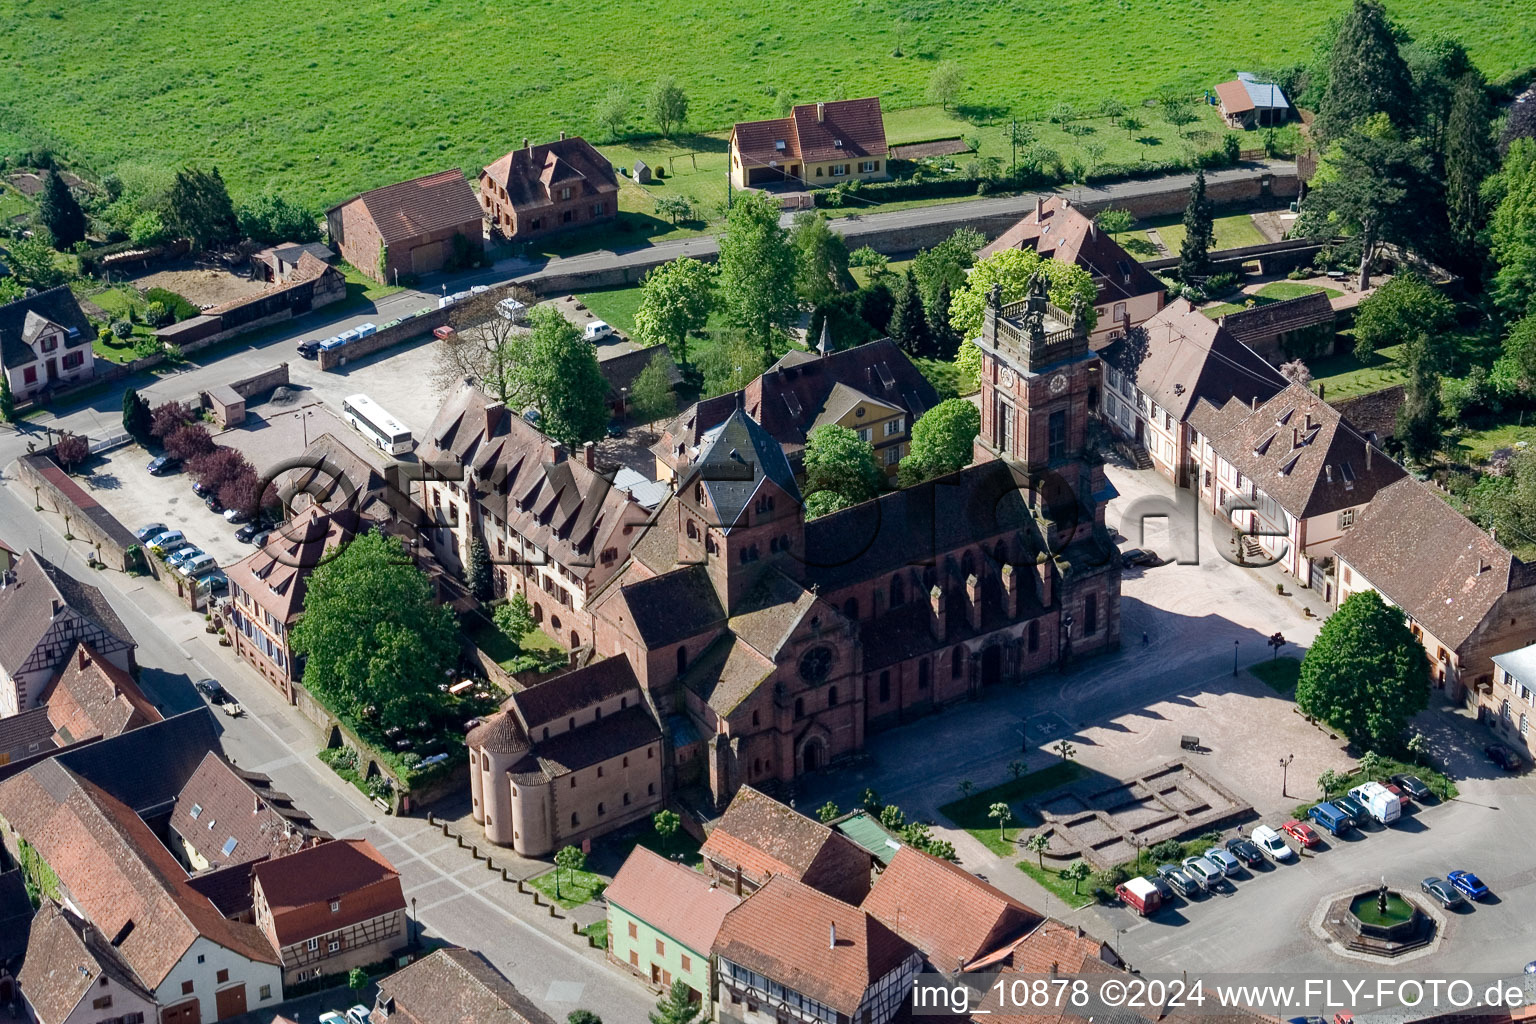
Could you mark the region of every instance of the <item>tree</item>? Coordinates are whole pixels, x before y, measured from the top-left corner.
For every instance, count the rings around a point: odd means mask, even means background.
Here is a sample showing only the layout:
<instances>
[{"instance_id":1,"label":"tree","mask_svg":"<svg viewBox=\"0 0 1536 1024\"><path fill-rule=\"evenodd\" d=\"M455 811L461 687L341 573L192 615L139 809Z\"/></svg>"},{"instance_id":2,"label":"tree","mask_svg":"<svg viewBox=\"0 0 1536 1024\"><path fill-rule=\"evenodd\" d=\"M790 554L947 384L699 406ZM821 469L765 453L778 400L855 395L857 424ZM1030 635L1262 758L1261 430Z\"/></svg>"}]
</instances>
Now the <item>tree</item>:
<instances>
[{"instance_id":1,"label":"tree","mask_svg":"<svg viewBox=\"0 0 1536 1024\"><path fill-rule=\"evenodd\" d=\"M628 394L628 406L631 413L638 421L649 424L672 413L677 406L667 368L670 362L665 354L657 353L635 379Z\"/></svg>"},{"instance_id":2,"label":"tree","mask_svg":"<svg viewBox=\"0 0 1536 1024\"><path fill-rule=\"evenodd\" d=\"M1209 249L1214 239L1214 220L1213 207L1207 196L1204 170L1199 168L1196 172L1183 219L1185 236L1180 248L1179 278L1187 285L1201 285L1210 273Z\"/></svg>"},{"instance_id":3,"label":"tree","mask_svg":"<svg viewBox=\"0 0 1536 1024\"><path fill-rule=\"evenodd\" d=\"M527 289L512 288L499 297L495 291L487 291L460 301L449 308L448 324L455 332L436 343L432 379L439 392L455 390L466 382L473 384L514 410L520 411L535 399L527 377L518 372L529 360L530 334L521 323L501 313L497 305L506 299L515 299L531 309L536 299Z\"/></svg>"},{"instance_id":4,"label":"tree","mask_svg":"<svg viewBox=\"0 0 1536 1024\"><path fill-rule=\"evenodd\" d=\"M1092 871L1087 862L1081 859L1077 859L1062 869L1059 874L1061 878L1072 882L1074 896L1078 894L1080 883L1091 876Z\"/></svg>"},{"instance_id":5,"label":"tree","mask_svg":"<svg viewBox=\"0 0 1536 1024\"><path fill-rule=\"evenodd\" d=\"M130 387L124 392L122 421L125 431L142 445L150 435L152 419L151 407L146 399L141 396L137 389Z\"/></svg>"},{"instance_id":6,"label":"tree","mask_svg":"<svg viewBox=\"0 0 1536 1024\"><path fill-rule=\"evenodd\" d=\"M669 846L681 826L681 819L675 812L665 809L655 813L652 818L653 827L664 847Z\"/></svg>"},{"instance_id":7,"label":"tree","mask_svg":"<svg viewBox=\"0 0 1536 1024\"><path fill-rule=\"evenodd\" d=\"M223 482L218 489L218 499L225 508L237 510L253 518L258 511L257 505L260 494L260 481L254 469L247 463L240 471Z\"/></svg>"},{"instance_id":8,"label":"tree","mask_svg":"<svg viewBox=\"0 0 1536 1024\"><path fill-rule=\"evenodd\" d=\"M849 252L841 234L831 230L827 217L819 211L802 211L796 214L789 240L795 255L796 287L800 298L813 306L828 301L840 291L849 266Z\"/></svg>"},{"instance_id":9,"label":"tree","mask_svg":"<svg viewBox=\"0 0 1536 1024\"><path fill-rule=\"evenodd\" d=\"M0 421L11 423L15 422L15 402L8 376L0 370Z\"/></svg>"},{"instance_id":10,"label":"tree","mask_svg":"<svg viewBox=\"0 0 1536 1024\"><path fill-rule=\"evenodd\" d=\"M844 495L829 489L808 494L804 499L803 509L807 520L815 519L852 507L857 503Z\"/></svg>"},{"instance_id":11,"label":"tree","mask_svg":"<svg viewBox=\"0 0 1536 1024\"><path fill-rule=\"evenodd\" d=\"M595 1013L589 1010L583 1009L578 1009L569 1013L566 1024L603 1024L602 1019Z\"/></svg>"},{"instance_id":12,"label":"tree","mask_svg":"<svg viewBox=\"0 0 1536 1024\"><path fill-rule=\"evenodd\" d=\"M964 286L955 290L950 307L950 323L959 336L966 340L961 342L957 362L962 371L974 379L980 368L980 350L969 341L980 336L987 296L994 282L1001 287L1003 304L1017 302L1026 296L1031 275L1038 272L1045 276L1050 302L1062 309L1072 308L1074 298L1081 296L1087 305L1088 329L1092 330L1097 320L1093 305L1097 297L1097 288L1088 272L1075 264L1042 257L1033 250L1006 249L975 263Z\"/></svg>"},{"instance_id":13,"label":"tree","mask_svg":"<svg viewBox=\"0 0 1536 1024\"><path fill-rule=\"evenodd\" d=\"M1453 90L1444 136L1444 164L1446 199L1451 233L1459 253L1472 254L1465 266L1474 270L1480 261L1476 255L1481 247L1480 237L1488 212L1482 197L1482 184L1496 167L1496 155L1492 132L1492 111L1482 76L1473 69L1462 76Z\"/></svg>"},{"instance_id":14,"label":"tree","mask_svg":"<svg viewBox=\"0 0 1536 1024\"><path fill-rule=\"evenodd\" d=\"M1164 98L1160 103L1161 116L1178 133L1182 135L1185 128L1196 120L1197 116L1192 108L1188 99L1182 96L1170 96Z\"/></svg>"},{"instance_id":15,"label":"tree","mask_svg":"<svg viewBox=\"0 0 1536 1024\"><path fill-rule=\"evenodd\" d=\"M889 334L905 352L914 357L925 357L930 355L933 348L933 340L914 272L909 268L902 287L897 291L889 325Z\"/></svg>"},{"instance_id":16,"label":"tree","mask_svg":"<svg viewBox=\"0 0 1536 1024\"><path fill-rule=\"evenodd\" d=\"M975 790L975 783L969 779L961 779L957 785L957 788L963 797L967 797Z\"/></svg>"},{"instance_id":17,"label":"tree","mask_svg":"<svg viewBox=\"0 0 1536 1024\"><path fill-rule=\"evenodd\" d=\"M475 600L484 603L490 601L493 596L492 568L488 551L483 541L476 537L470 543L468 563L466 567L466 587Z\"/></svg>"},{"instance_id":18,"label":"tree","mask_svg":"<svg viewBox=\"0 0 1536 1024\"><path fill-rule=\"evenodd\" d=\"M769 361L761 346L738 331L724 334L718 343L705 350L699 361L699 368L703 374L705 397L712 397L741 389L766 370Z\"/></svg>"},{"instance_id":19,"label":"tree","mask_svg":"<svg viewBox=\"0 0 1536 1024\"><path fill-rule=\"evenodd\" d=\"M1489 223L1490 255L1497 266L1492 289L1496 302L1508 314L1518 316L1536 312L1536 138L1518 138L1510 145L1499 173L1489 180L1485 195L1496 202ZM1536 105L1529 101L1515 106Z\"/></svg>"},{"instance_id":20,"label":"tree","mask_svg":"<svg viewBox=\"0 0 1536 1024\"><path fill-rule=\"evenodd\" d=\"M1278 368L1281 375L1290 382L1305 387L1309 386L1312 379L1312 374L1305 362L1298 358L1282 364Z\"/></svg>"},{"instance_id":21,"label":"tree","mask_svg":"<svg viewBox=\"0 0 1536 1024\"><path fill-rule=\"evenodd\" d=\"M1385 604L1373 590L1352 593L1324 623L1302 663L1296 693L1297 706L1305 713L1323 720L1363 746L1395 748L1409 719L1428 705L1429 675L1424 648L1410 630L1400 608Z\"/></svg>"},{"instance_id":22,"label":"tree","mask_svg":"<svg viewBox=\"0 0 1536 1024\"><path fill-rule=\"evenodd\" d=\"M208 451L187 460L187 469L198 485L208 492L216 494L223 485L251 468L244 456L238 451L230 447L214 446Z\"/></svg>"},{"instance_id":23,"label":"tree","mask_svg":"<svg viewBox=\"0 0 1536 1024\"><path fill-rule=\"evenodd\" d=\"M208 172L189 167L178 171L167 196L170 225L175 231L189 239L195 248L199 249L231 240L238 234L239 228L237 217L226 187L217 167Z\"/></svg>"},{"instance_id":24,"label":"tree","mask_svg":"<svg viewBox=\"0 0 1536 1024\"><path fill-rule=\"evenodd\" d=\"M935 477L958 471L971 463L974 441L981 429L980 412L972 402L964 399L948 399L925 412L912 426L910 450L899 466L899 479L902 486L909 487Z\"/></svg>"},{"instance_id":25,"label":"tree","mask_svg":"<svg viewBox=\"0 0 1536 1024\"><path fill-rule=\"evenodd\" d=\"M1004 138L1010 145L1011 160L1010 165L1010 175L1017 176L1019 167L1018 153L1021 148L1027 151L1035 141L1036 136L1033 128L1026 122L1022 122L1015 118L1003 126Z\"/></svg>"},{"instance_id":26,"label":"tree","mask_svg":"<svg viewBox=\"0 0 1536 1024\"><path fill-rule=\"evenodd\" d=\"M1425 157L1417 143L1405 140L1383 115L1378 115L1333 143L1321 158L1296 228L1303 234L1325 238L1344 233L1357 233L1361 242L1361 260L1358 287L1363 292L1369 287L1371 266L1378 243L1392 242L1419 248L1432 232L1437 202L1443 212L1443 197L1435 197Z\"/></svg>"},{"instance_id":27,"label":"tree","mask_svg":"<svg viewBox=\"0 0 1536 1024\"><path fill-rule=\"evenodd\" d=\"M1076 751L1075 746L1064 737L1051 747L1063 761L1068 761L1075 757Z\"/></svg>"},{"instance_id":28,"label":"tree","mask_svg":"<svg viewBox=\"0 0 1536 1024\"><path fill-rule=\"evenodd\" d=\"M629 111L630 101L627 91L620 85L615 84L610 86L596 104L594 111L594 119L606 132L609 139L615 141L624 137L624 131Z\"/></svg>"},{"instance_id":29,"label":"tree","mask_svg":"<svg viewBox=\"0 0 1536 1024\"><path fill-rule=\"evenodd\" d=\"M905 816L900 807L894 804L888 804L880 809L878 817L882 826L893 832L898 832L906 825Z\"/></svg>"},{"instance_id":30,"label":"tree","mask_svg":"<svg viewBox=\"0 0 1536 1024\"><path fill-rule=\"evenodd\" d=\"M1332 769L1327 769L1318 777L1318 783L1324 800L1328 800L1332 791L1343 787L1347 782L1348 777Z\"/></svg>"},{"instance_id":31,"label":"tree","mask_svg":"<svg viewBox=\"0 0 1536 1024\"><path fill-rule=\"evenodd\" d=\"M1413 338L1437 336L1454 323L1454 305L1432 284L1416 272L1398 274L1360 302L1357 310L1355 332L1355 357L1362 363L1369 362L1377 348L1406 342Z\"/></svg>"},{"instance_id":32,"label":"tree","mask_svg":"<svg viewBox=\"0 0 1536 1024\"><path fill-rule=\"evenodd\" d=\"M1027 771L1027 763L1022 760L1013 760L1008 763L1007 768L1013 778L1016 780L1022 777Z\"/></svg>"},{"instance_id":33,"label":"tree","mask_svg":"<svg viewBox=\"0 0 1536 1024\"><path fill-rule=\"evenodd\" d=\"M0 277L0 305L5 305L23 298L25 294L25 290L18 281L13 273L11 276Z\"/></svg>"},{"instance_id":34,"label":"tree","mask_svg":"<svg viewBox=\"0 0 1536 1024\"><path fill-rule=\"evenodd\" d=\"M39 202L38 219L48 229L55 247L66 251L86 237L86 216L60 172L53 170L44 173L44 187Z\"/></svg>"},{"instance_id":35,"label":"tree","mask_svg":"<svg viewBox=\"0 0 1536 1024\"><path fill-rule=\"evenodd\" d=\"M689 103L687 95L674 78L667 76L658 80L653 86L647 98L647 114L664 138L670 138L673 131L681 126L686 120Z\"/></svg>"},{"instance_id":36,"label":"tree","mask_svg":"<svg viewBox=\"0 0 1536 1024\"><path fill-rule=\"evenodd\" d=\"M669 217L672 225L676 226L680 220L688 220L694 216L695 209L693 200L688 196L679 194L659 195L654 200L654 209L657 214Z\"/></svg>"},{"instance_id":37,"label":"tree","mask_svg":"<svg viewBox=\"0 0 1536 1024\"><path fill-rule=\"evenodd\" d=\"M450 608L437 604L431 581L417 568L399 539L372 532L359 535L309 573L303 614L290 634L293 650L306 656L303 685L333 712L362 725L370 733L390 726L409 727L433 713L440 696L437 688L457 663L459 652L457 624Z\"/></svg>"},{"instance_id":38,"label":"tree","mask_svg":"<svg viewBox=\"0 0 1536 1024\"><path fill-rule=\"evenodd\" d=\"M1135 115L1128 115L1120 119L1120 125L1127 133L1128 137L1134 137L1135 133L1141 131L1146 127L1146 123L1142 119Z\"/></svg>"},{"instance_id":39,"label":"tree","mask_svg":"<svg viewBox=\"0 0 1536 1024\"><path fill-rule=\"evenodd\" d=\"M964 84L965 74L963 67L956 60L944 60L937 64L930 76L928 84L927 95L930 101L940 104L946 110L953 105Z\"/></svg>"},{"instance_id":40,"label":"tree","mask_svg":"<svg viewBox=\"0 0 1536 1024\"><path fill-rule=\"evenodd\" d=\"M959 228L937 245L919 252L912 262L910 269L916 277L924 308L930 312L930 323L937 319L934 310L942 287L947 284L952 292L964 286L967 279L967 272L975 263L975 252L986 244L986 238L973 228Z\"/></svg>"},{"instance_id":41,"label":"tree","mask_svg":"<svg viewBox=\"0 0 1536 1024\"><path fill-rule=\"evenodd\" d=\"M1099 113L1110 120L1112 125L1126 113L1126 105L1116 97L1105 97L1099 104Z\"/></svg>"},{"instance_id":42,"label":"tree","mask_svg":"<svg viewBox=\"0 0 1536 1024\"><path fill-rule=\"evenodd\" d=\"M516 592L504 603L496 607L493 613L493 621L500 632L516 645L521 646L525 637L537 627L533 617L531 606L526 596L520 592Z\"/></svg>"},{"instance_id":43,"label":"tree","mask_svg":"<svg viewBox=\"0 0 1536 1024\"><path fill-rule=\"evenodd\" d=\"M649 1024L696 1024L700 1019L703 1011L701 1003L695 1001L696 992L682 980L674 980L669 990L660 997L655 1009L648 1014Z\"/></svg>"},{"instance_id":44,"label":"tree","mask_svg":"<svg viewBox=\"0 0 1536 1024\"><path fill-rule=\"evenodd\" d=\"M759 346L766 362L772 360L774 347L797 317L796 270L795 254L779 221L778 203L762 192L748 192L738 195L719 240L718 277L726 320Z\"/></svg>"},{"instance_id":45,"label":"tree","mask_svg":"<svg viewBox=\"0 0 1536 1024\"><path fill-rule=\"evenodd\" d=\"M348 987L353 991L355 999L369 983L368 973L363 969L358 967L351 969L348 975Z\"/></svg>"},{"instance_id":46,"label":"tree","mask_svg":"<svg viewBox=\"0 0 1536 1024\"><path fill-rule=\"evenodd\" d=\"M56 263L54 251L42 238L35 238L7 241L6 263L23 285L43 290L57 286L65 280L65 274Z\"/></svg>"},{"instance_id":47,"label":"tree","mask_svg":"<svg viewBox=\"0 0 1536 1024\"><path fill-rule=\"evenodd\" d=\"M175 401L168 401L154 407L151 415L150 436L164 443L175 430L188 422L188 415L184 405Z\"/></svg>"},{"instance_id":48,"label":"tree","mask_svg":"<svg viewBox=\"0 0 1536 1024\"><path fill-rule=\"evenodd\" d=\"M940 284L937 300L930 306L929 327L932 338L932 353L935 358L947 360L954 359L962 339L951 323L950 316L952 301L951 286L947 280Z\"/></svg>"},{"instance_id":49,"label":"tree","mask_svg":"<svg viewBox=\"0 0 1536 1024\"><path fill-rule=\"evenodd\" d=\"M240 236L268 244L315 242L320 239L321 233L317 218L302 206L280 194L267 192L241 204L236 217Z\"/></svg>"},{"instance_id":50,"label":"tree","mask_svg":"<svg viewBox=\"0 0 1536 1024\"><path fill-rule=\"evenodd\" d=\"M567 845L556 852L554 859L556 870L556 899L560 898L560 884L561 872L571 875L584 869L586 861L586 856L579 847L572 845Z\"/></svg>"},{"instance_id":51,"label":"tree","mask_svg":"<svg viewBox=\"0 0 1536 1024\"><path fill-rule=\"evenodd\" d=\"M1012 815L1011 810L1006 802L998 802L991 805L988 812L988 816L999 823L1000 833L1000 839L1006 842L1006 825L1011 819Z\"/></svg>"},{"instance_id":52,"label":"tree","mask_svg":"<svg viewBox=\"0 0 1536 1024\"><path fill-rule=\"evenodd\" d=\"M837 804L831 801L829 801L817 809L817 819L823 823L828 823L837 818L840 814L840 810Z\"/></svg>"},{"instance_id":53,"label":"tree","mask_svg":"<svg viewBox=\"0 0 1536 1024\"><path fill-rule=\"evenodd\" d=\"M80 434L63 432L55 443L53 453L56 460L69 473L89 456L89 444L87 438Z\"/></svg>"},{"instance_id":54,"label":"tree","mask_svg":"<svg viewBox=\"0 0 1536 1024\"><path fill-rule=\"evenodd\" d=\"M649 271L641 281L641 299L634 317L635 336L644 345L666 344L679 365L688 365L688 334L703 329L715 307L715 274L708 265L688 257L680 257Z\"/></svg>"},{"instance_id":55,"label":"tree","mask_svg":"<svg viewBox=\"0 0 1536 1024\"><path fill-rule=\"evenodd\" d=\"M1385 113L1396 127L1406 129L1412 122L1414 95L1412 76L1397 47L1395 33L1383 6L1376 0L1356 0L1340 24L1331 47L1328 66L1328 82L1319 105L1313 131L1322 145L1344 136L1372 116Z\"/></svg>"},{"instance_id":56,"label":"tree","mask_svg":"<svg viewBox=\"0 0 1536 1024\"><path fill-rule=\"evenodd\" d=\"M1536 391L1536 316L1526 316L1515 322L1503 342L1501 353L1494 365L1492 372L1492 382L1499 395L1518 396Z\"/></svg>"},{"instance_id":57,"label":"tree","mask_svg":"<svg viewBox=\"0 0 1536 1024\"><path fill-rule=\"evenodd\" d=\"M601 439L610 415L607 402L608 384L601 374L594 347L571 322L552 306L536 306L529 314L530 331L526 360L513 368L513 376L532 397L531 403L541 415L540 430L572 448L585 441Z\"/></svg>"},{"instance_id":58,"label":"tree","mask_svg":"<svg viewBox=\"0 0 1536 1024\"><path fill-rule=\"evenodd\" d=\"M166 436L163 443L167 454L183 462L189 462L213 451L214 445L207 428L200 423L185 423Z\"/></svg>"},{"instance_id":59,"label":"tree","mask_svg":"<svg viewBox=\"0 0 1536 1024\"><path fill-rule=\"evenodd\" d=\"M1405 341L1403 349L1408 371L1404 401L1397 411L1394 437L1410 457L1420 462L1427 461L1438 449L1442 440L1441 423L1441 356L1436 351L1436 339L1421 332Z\"/></svg>"},{"instance_id":60,"label":"tree","mask_svg":"<svg viewBox=\"0 0 1536 1024\"><path fill-rule=\"evenodd\" d=\"M1100 229L1112 235L1116 235L1120 233L1131 229L1135 219L1128 210L1121 208L1107 208L1099 213L1095 218Z\"/></svg>"},{"instance_id":61,"label":"tree","mask_svg":"<svg viewBox=\"0 0 1536 1024\"><path fill-rule=\"evenodd\" d=\"M1036 832L1024 844L1026 850L1037 853L1039 867L1043 872L1043 854L1049 849L1050 843L1049 835L1044 832Z\"/></svg>"},{"instance_id":62,"label":"tree","mask_svg":"<svg viewBox=\"0 0 1536 1024\"><path fill-rule=\"evenodd\" d=\"M130 241L136 245L153 246L165 240L168 233L163 217L158 211L146 211L135 217L129 224L127 230Z\"/></svg>"},{"instance_id":63,"label":"tree","mask_svg":"<svg viewBox=\"0 0 1536 1024\"><path fill-rule=\"evenodd\" d=\"M853 504L869 500L877 494L884 476L876 463L871 443L863 440L851 429L835 424L825 424L812 430L807 437L804 453L804 465L806 477L806 494L811 495L821 491L830 491Z\"/></svg>"}]
</instances>

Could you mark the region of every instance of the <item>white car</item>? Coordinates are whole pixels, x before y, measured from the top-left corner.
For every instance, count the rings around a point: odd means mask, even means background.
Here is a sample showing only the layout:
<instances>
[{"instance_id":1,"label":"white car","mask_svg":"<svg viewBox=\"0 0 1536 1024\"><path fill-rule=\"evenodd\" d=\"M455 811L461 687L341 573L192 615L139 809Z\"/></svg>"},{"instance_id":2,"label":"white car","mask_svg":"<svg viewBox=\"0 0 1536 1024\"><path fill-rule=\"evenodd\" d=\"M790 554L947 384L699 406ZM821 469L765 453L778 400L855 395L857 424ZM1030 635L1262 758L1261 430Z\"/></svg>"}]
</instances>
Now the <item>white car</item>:
<instances>
[{"instance_id":1,"label":"white car","mask_svg":"<svg viewBox=\"0 0 1536 1024\"><path fill-rule=\"evenodd\" d=\"M1291 860L1295 858L1295 853L1276 830L1266 825L1258 825L1253 828L1250 835L1251 840L1257 845L1264 854L1277 863Z\"/></svg>"},{"instance_id":2,"label":"white car","mask_svg":"<svg viewBox=\"0 0 1536 1024\"><path fill-rule=\"evenodd\" d=\"M1225 849L1218 847L1213 847L1205 852L1204 857L1222 868L1224 874L1228 876L1236 875L1241 871L1242 865L1240 861Z\"/></svg>"},{"instance_id":3,"label":"white car","mask_svg":"<svg viewBox=\"0 0 1536 1024\"><path fill-rule=\"evenodd\" d=\"M515 323L525 322L527 318L527 306L516 298L508 297L499 301L496 306L496 311L502 318Z\"/></svg>"},{"instance_id":4,"label":"white car","mask_svg":"<svg viewBox=\"0 0 1536 1024\"><path fill-rule=\"evenodd\" d=\"M1185 858L1182 862L1183 867L1199 882L1202 888L1209 889L1224 877L1224 871L1222 867L1202 856Z\"/></svg>"},{"instance_id":5,"label":"white car","mask_svg":"<svg viewBox=\"0 0 1536 1024\"><path fill-rule=\"evenodd\" d=\"M586 341L595 342L611 336L614 332L614 328L603 320L596 320L585 326L584 335Z\"/></svg>"}]
</instances>

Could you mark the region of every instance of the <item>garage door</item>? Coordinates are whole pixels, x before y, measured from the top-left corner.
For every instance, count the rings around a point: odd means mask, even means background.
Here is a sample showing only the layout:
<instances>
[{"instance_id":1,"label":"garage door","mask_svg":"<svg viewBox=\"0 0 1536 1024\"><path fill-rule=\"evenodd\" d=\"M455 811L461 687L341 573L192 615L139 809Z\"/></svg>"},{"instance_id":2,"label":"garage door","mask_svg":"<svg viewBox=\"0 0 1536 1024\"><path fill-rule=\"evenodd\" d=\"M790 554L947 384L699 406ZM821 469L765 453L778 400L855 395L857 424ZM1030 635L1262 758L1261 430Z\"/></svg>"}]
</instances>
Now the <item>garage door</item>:
<instances>
[{"instance_id":1,"label":"garage door","mask_svg":"<svg viewBox=\"0 0 1536 1024\"><path fill-rule=\"evenodd\" d=\"M246 1013L246 995L244 982L232 987L216 991L216 998L217 1020L223 1020Z\"/></svg>"},{"instance_id":2,"label":"garage door","mask_svg":"<svg viewBox=\"0 0 1536 1024\"><path fill-rule=\"evenodd\" d=\"M162 1024L201 1024L199 1001L195 998L166 1008L162 1011L161 1020Z\"/></svg>"},{"instance_id":3,"label":"garage door","mask_svg":"<svg viewBox=\"0 0 1536 1024\"><path fill-rule=\"evenodd\" d=\"M439 270L443 267L446 256L445 242L439 241L425 244L411 250L412 270L418 275Z\"/></svg>"}]
</instances>

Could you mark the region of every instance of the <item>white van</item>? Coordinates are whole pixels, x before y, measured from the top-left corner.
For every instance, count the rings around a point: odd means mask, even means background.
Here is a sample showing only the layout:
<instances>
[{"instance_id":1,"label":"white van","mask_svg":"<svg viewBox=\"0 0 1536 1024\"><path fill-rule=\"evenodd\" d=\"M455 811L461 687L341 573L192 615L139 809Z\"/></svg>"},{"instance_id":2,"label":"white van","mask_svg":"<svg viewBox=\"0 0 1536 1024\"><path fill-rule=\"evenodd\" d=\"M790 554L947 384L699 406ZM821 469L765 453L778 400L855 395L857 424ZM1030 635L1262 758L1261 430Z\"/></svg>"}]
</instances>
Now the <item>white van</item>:
<instances>
[{"instance_id":1,"label":"white van","mask_svg":"<svg viewBox=\"0 0 1536 1024\"><path fill-rule=\"evenodd\" d=\"M521 323L527 320L527 306L516 298L508 297L499 301L495 307L498 314L504 319L514 323Z\"/></svg>"},{"instance_id":2,"label":"white van","mask_svg":"<svg viewBox=\"0 0 1536 1024\"><path fill-rule=\"evenodd\" d=\"M587 341L594 342L604 339L614 334L614 328L603 320L595 320L585 326L584 336Z\"/></svg>"},{"instance_id":3,"label":"white van","mask_svg":"<svg viewBox=\"0 0 1536 1024\"><path fill-rule=\"evenodd\" d=\"M1401 817L1401 801L1380 783L1375 781L1365 783L1350 790L1349 795L1363 806L1373 819L1384 826L1389 826Z\"/></svg>"}]
</instances>

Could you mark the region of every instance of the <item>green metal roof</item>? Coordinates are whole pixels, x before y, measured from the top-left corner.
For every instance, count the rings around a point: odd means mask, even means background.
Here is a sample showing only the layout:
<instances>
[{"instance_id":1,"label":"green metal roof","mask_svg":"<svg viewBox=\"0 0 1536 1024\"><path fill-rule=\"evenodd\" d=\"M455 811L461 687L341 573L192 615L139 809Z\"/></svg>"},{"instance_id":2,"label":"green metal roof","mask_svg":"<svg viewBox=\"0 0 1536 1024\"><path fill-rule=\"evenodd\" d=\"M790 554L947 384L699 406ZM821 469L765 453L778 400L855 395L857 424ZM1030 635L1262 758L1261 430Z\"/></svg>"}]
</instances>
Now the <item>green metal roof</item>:
<instances>
[{"instance_id":1,"label":"green metal roof","mask_svg":"<svg viewBox=\"0 0 1536 1024\"><path fill-rule=\"evenodd\" d=\"M878 820L864 811L857 811L832 824L834 828L856 844L871 853L883 866L889 864L901 844L897 838L880 824Z\"/></svg>"}]
</instances>

